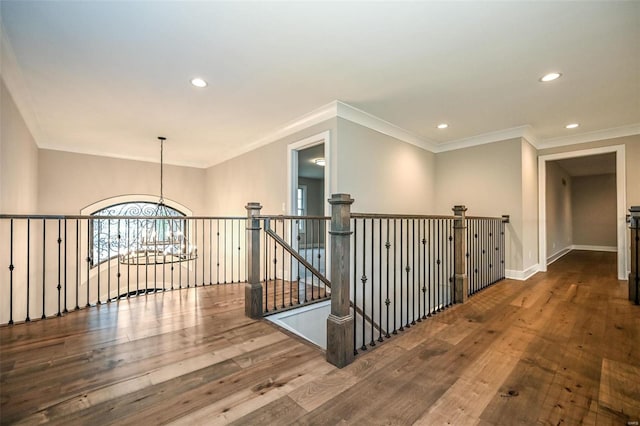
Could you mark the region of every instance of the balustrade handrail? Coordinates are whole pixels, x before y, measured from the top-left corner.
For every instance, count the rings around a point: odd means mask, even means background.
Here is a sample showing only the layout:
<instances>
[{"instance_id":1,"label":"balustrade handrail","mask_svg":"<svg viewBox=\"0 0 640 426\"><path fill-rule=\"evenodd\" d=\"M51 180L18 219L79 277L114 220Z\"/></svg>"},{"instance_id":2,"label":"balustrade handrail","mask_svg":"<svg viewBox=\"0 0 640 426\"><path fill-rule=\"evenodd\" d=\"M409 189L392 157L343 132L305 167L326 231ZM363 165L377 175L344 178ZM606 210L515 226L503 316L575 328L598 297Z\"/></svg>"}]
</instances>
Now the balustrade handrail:
<instances>
[{"instance_id":1,"label":"balustrade handrail","mask_svg":"<svg viewBox=\"0 0 640 426\"><path fill-rule=\"evenodd\" d=\"M131 220L135 219L146 220L155 220L153 219L164 220L166 219L171 220L181 219L200 220L246 220L246 216L193 216L189 215L185 216L137 216L125 216L119 215L115 216L109 215L42 215L20 214L0 214L0 219L20 219L53 220Z\"/></svg>"},{"instance_id":2,"label":"balustrade handrail","mask_svg":"<svg viewBox=\"0 0 640 426\"><path fill-rule=\"evenodd\" d=\"M500 217L482 216L467 216L469 215L465 216L466 219L481 220L495 220L506 221L508 220L504 217Z\"/></svg>"},{"instance_id":3,"label":"balustrade handrail","mask_svg":"<svg viewBox=\"0 0 640 426\"><path fill-rule=\"evenodd\" d=\"M367 213L351 213L350 217L357 219L456 219L459 217L447 215L430 215L408 214L389 214Z\"/></svg>"},{"instance_id":4,"label":"balustrade handrail","mask_svg":"<svg viewBox=\"0 0 640 426\"><path fill-rule=\"evenodd\" d=\"M331 220L331 216L316 216L306 215L302 216L298 215L259 215L254 218L260 220L297 220L295 219L304 220Z\"/></svg>"},{"instance_id":5,"label":"balustrade handrail","mask_svg":"<svg viewBox=\"0 0 640 426\"><path fill-rule=\"evenodd\" d=\"M267 219L265 222L265 232L272 238L291 255L306 268L329 288L331 288L331 282L305 259L285 241L271 229Z\"/></svg>"}]
</instances>

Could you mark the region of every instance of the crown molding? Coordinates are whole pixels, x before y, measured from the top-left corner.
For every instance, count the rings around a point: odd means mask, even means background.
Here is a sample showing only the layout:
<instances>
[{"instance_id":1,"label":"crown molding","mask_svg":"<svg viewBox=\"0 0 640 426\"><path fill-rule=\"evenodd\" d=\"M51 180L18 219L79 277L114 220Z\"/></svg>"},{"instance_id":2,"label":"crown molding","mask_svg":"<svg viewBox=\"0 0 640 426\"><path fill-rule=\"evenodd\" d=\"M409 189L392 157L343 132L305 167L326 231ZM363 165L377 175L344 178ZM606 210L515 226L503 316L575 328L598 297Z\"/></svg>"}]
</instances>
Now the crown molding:
<instances>
[{"instance_id":1,"label":"crown molding","mask_svg":"<svg viewBox=\"0 0 640 426\"><path fill-rule=\"evenodd\" d=\"M42 150L51 151L64 153L85 155L92 156L139 162L154 163L159 164L160 162L156 156L145 156L127 155L111 152L90 150L74 149L70 149L67 147L61 147L54 144L45 144L47 145L37 147ZM205 169L209 167L205 161L169 161L165 160L164 163L167 166L173 166Z\"/></svg>"},{"instance_id":2,"label":"crown molding","mask_svg":"<svg viewBox=\"0 0 640 426\"><path fill-rule=\"evenodd\" d=\"M337 105L337 117L347 120L394 138L432 152L436 152L436 144L432 141L419 137L412 133L396 125L367 112L340 101L335 101Z\"/></svg>"},{"instance_id":3,"label":"crown molding","mask_svg":"<svg viewBox=\"0 0 640 426\"><path fill-rule=\"evenodd\" d=\"M4 83L24 121L26 126L38 147L41 147L45 139L35 110L32 106L33 102L23 78L23 74L1 20L0 18L0 76Z\"/></svg>"},{"instance_id":4,"label":"crown molding","mask_svg":"<svg viewBox=\"0 0 640 426\"><path fill-rule=\"evenodd\" d=\"M297 118L287 123L253 142L248 145L229 151L225 154L217 156L216 161L206 164L206 168L214 166L261 147L269 144L300 131L333 118L337 116L337 105L338 101L333 101Z\"/></svg>"},{"instance_id":5,"label":"crown molding","mask_svg":"<svg viewBox=\"0 0 640 426\"><path fill-rule=\"evenodd\" d=\"M482 134L466 138L441 143L437 145L435 152L438 153L461 149L487 144L515 138L526 138L534 147L538 148L539 143L536 137L534 136L532 128L530 125L525 125Z\"/></svg>"},{"instance_id":6,"label":"crown molding","mask_svg":"<svg viewBox=\"0 0 640 426\"><path fill-rule=\"evenodd\" d=\"M410 144L417 146L428 151L435 152L435 143L421 138L396 125L341 101L335 100L291 121L257 140L243 147L230 151L225 155L218 156L215 162L206 165L210 167L274 142L295 133L333 118L341 118L355 123Z\"/></svg>"},{"instance_id":7,"label":"crown molding","mask_svg":"<svg viewBox=\"0 0 640 426\"><path fill-rule=\"evenodd\" d=\"M542 140L539 144L538 149L544 149L591 142L603 140L636 135L640 134L640 123L634 123L634 124L607 129L590 132L569 136Z\"/></svg>"}]
</instances>

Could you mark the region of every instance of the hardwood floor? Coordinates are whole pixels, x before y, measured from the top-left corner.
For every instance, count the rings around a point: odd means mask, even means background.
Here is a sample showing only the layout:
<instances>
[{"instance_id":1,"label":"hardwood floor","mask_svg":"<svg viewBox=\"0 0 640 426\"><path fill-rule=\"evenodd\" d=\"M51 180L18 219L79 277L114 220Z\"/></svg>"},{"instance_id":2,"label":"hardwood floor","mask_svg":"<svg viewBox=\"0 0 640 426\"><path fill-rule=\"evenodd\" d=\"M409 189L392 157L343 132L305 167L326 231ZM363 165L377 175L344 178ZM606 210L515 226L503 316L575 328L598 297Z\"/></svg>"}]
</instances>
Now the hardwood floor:
<instances>
[{"instance_id":1,"label":"hardwood floor","mask_svg":"<svg viewBox=\"0 0 640 426\"><path fill-rule=\"evenodd\" d=\"M640 308L627 302L626 283L615 280L615 253L572 252L526 282L504 281L472 297L468 303L451 308L358 357L355 362L341 371L326 363L322 351L285 334L266 321L254 321L243 317L243 286L237 284L206 287L143 296L49 320L0 328L0 418L2 424L35 424L45 422L57 424L293 424L452 424L457 425L572 424L625 425L640 420Z\"/></svg>"}]
</instances>

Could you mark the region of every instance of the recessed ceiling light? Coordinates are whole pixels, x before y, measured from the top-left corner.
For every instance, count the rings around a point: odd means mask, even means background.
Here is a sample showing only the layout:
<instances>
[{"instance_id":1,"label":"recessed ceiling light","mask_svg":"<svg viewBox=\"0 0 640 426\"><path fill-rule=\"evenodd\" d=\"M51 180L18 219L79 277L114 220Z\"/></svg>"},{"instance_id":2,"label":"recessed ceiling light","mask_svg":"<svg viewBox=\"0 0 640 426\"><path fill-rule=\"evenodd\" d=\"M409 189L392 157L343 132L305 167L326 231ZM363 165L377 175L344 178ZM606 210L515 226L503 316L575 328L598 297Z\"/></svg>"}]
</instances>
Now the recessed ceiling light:
<instances>
[{"instance_id":1,"label":"recessed ceiling light","mask_svg":"<svg viewBox=\"0 0 640 426\"><path fill-rule=\"evenodd\" d=\"M437 127L439 129L444 129L448 128L448 124L446 123L440 123L442 124L438 124Z\"/></svg>"},{"instance_id":2,"label":"recessed ceiling light","mask_svg":"<svg viewBox=\"0 0 640 426\"><path fill-rule=\"evenodd\" d=\"M570 129L574 129L580 126L579 125L578 123L570 123L572 124L567 124L565 127L565 128Z\"/></svg>"},{"instance_id":3,"label":"recessed ceiling light","mask_svg":"<svg viewBox=\"0 0 640 426\"><path fill-rule=\"evenodd\" d=\"M326 162L324 158L317 158L313 160L314 163L319 166L323 166L323 168L326 164Z\"/></svg>"},{"instance_id":4,"label":"recessed ceiling light","mask_svg":"<svg viewBox=\"0 0 640 426\"><path fill-rule=\"evenodd\" d=\"M540 78L539 82L548 82L553 81L561 77L562 75L561 73L557 72L553 72L549 73Z\"/></svg>"},{"instance_id":5,"label":"recessed ceiling light","mask_svg":"<svg viewBox=\"0 0 640 426\"><path fill-rule=\"evenodd\" d=\"M207 86L208 84L206 81L200 78L194 78L191 80L191 84L196 87L201 88L203 88Z\"/></svg>"}]
</instances>

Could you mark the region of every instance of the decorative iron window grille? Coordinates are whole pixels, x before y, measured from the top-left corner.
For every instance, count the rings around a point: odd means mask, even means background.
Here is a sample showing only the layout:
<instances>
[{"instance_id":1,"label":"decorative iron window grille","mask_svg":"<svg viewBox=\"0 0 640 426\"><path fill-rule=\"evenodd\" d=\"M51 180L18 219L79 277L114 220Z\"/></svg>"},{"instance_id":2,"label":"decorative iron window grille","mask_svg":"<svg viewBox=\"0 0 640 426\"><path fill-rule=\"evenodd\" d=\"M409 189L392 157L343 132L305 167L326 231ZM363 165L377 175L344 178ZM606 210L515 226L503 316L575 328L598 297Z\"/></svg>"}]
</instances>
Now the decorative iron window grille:
<instances>
[{"instance_id":1,"label":"decorative iron window grille","mask_svg":"<svg viewBox=\"0 0 640 426\"><path fill-rule=\"evenodd\" d=\"M162 204L150 202L127 202L110 206L94 212L91 216L120 216L131 217L131 219L95 219L90 222L91 245L91 266L94 267L112 258L120 257L122 263L163 263L186 260L195 248L190 246L188 242L188 231L186 215L180 211ZM154 216L162 217L162 219L144 218Z\"/></svg>"}]
</instances>

